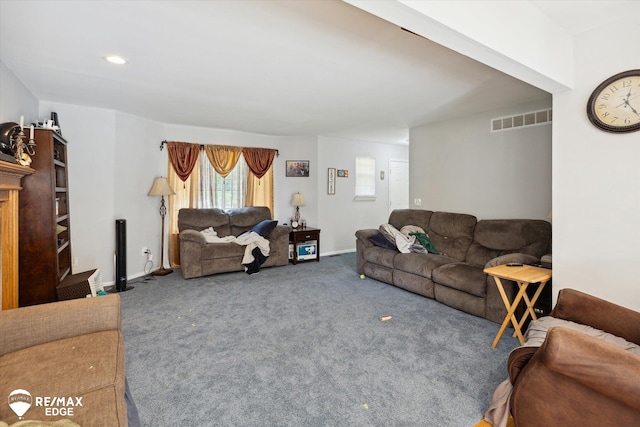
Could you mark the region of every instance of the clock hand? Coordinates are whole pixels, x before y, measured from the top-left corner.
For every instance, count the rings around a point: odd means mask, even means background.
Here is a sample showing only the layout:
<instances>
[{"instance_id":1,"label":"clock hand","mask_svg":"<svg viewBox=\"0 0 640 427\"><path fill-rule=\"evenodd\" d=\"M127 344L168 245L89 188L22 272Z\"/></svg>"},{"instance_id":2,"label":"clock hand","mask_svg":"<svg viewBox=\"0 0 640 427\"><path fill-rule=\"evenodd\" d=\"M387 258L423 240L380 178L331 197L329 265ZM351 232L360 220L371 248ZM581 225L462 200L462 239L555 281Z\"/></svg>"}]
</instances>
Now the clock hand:
<instances>
[{"instance_id":1,"label":"clock hand","mask_svg":"<svg viewBox=\"0 0 640 427\"><path fill-rule=\"evenodd\" d=\"M626 107L627 104L628 106L628 102L631 95L631 90L629 90L628 94L627 94L625 99L623 99L623 103L617 106L616 108L625 107Z\"/></svg>"},{"instance_id":2,"label":"clock hand","mask_svg":"<svg viewBox=\"0 0 640 427\"><path fill-rule=\"evenodd\" d=\"M626 103L632 111L635 114L639 116L640 116L640 113L633 108L628 102L628 100Z\"/></svg>"}]
</instances>

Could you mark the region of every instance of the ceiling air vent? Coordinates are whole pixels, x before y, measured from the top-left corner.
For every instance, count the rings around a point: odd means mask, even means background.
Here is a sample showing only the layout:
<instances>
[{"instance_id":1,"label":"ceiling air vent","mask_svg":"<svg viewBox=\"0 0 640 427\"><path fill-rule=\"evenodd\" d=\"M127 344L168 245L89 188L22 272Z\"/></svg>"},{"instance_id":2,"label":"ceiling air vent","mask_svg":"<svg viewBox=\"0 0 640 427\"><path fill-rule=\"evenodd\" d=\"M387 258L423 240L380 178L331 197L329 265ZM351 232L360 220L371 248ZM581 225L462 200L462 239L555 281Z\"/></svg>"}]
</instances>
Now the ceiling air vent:
<instances>
[{"instance_id":1,"label":"ceiling air vent","mask_svg":"<svg viewBox=\"0 0 640 427\"><path fill-rule=\"evenodd\" d=\"M552 112L551 108L546 110L540 110L511 116L496 118L491 120L491 132L497 132L507 130L544 124L552 122Z\"/></svg>"}]
</instances>

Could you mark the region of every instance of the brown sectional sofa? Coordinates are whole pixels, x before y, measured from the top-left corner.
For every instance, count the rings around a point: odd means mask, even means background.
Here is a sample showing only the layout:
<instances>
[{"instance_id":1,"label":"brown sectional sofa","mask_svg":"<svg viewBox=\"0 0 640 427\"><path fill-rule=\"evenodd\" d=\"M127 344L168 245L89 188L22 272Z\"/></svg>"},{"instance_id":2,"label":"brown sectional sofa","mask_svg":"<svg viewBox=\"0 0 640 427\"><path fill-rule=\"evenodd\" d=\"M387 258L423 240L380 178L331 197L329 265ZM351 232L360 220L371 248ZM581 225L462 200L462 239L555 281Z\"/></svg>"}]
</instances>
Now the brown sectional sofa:
<instances>
[{"instance_id":1,"label":"brown sectional sofa","mask_svg":"<svg viewBox=\"0 0 640 427\"><path fill-rule=\"evenodd\" d=\"M543 220L515 219L478 220L474 215L414 209L393 210L387 222L399 230L406 225L418 226L425 230L439 254L421 253L404 253L375 245L370 238L379 232L375 228L356 231L357 269L358 273L436 300L449 306L498 323L502 322L507 313L493 278L483 272L483 268L513 262L538 265L542 256L550 251L551 239L551 224ZM504 281L507 294L512 301L515 294L515 283Z\"/></svg>"},{"instance_id":2,"label":"brown sectional sofa","mask_svg":"<svg viewBox=\"0 0 640 427\"><path fill-rule=\"evenodd\" d=\"M208 243L200 231L213 227L220 237L233 235L237 236L250 229L262 221L271 219L270 209L266 207L246 207L225 211L217 208L209 209L192 209L188 208L180 209L178 217L181 271L184 278L194 278L224 272L243 271L242 261L245 251L245 247L234 243ZM265 267L287 265L289 261L289 234L292 227L278 224L266 237L269 242L270 252L268 259L261 267Z\"/></svg>"},{"instance_id":3,"label":"brown sectional sofa","mask_svg":"<svg viewBox=\"0 0 640 427\"><path fill-rule=\"evenodd\" d=\"M121 330L121 306L118 294L91 298L84 298L0 311L0 395L4 401L0 405L0 419L10 424L19 420L8 404L8 396L15 390L26 390L31 396L31 406L24 415L25 419L47 421L52 421L66 418L82 426L138 426L140 423L135 406L126 391L124 339ZM48 409L37 401L46 397L66 398L63 406L53 405Z\"/></svg>"}]
</instances>

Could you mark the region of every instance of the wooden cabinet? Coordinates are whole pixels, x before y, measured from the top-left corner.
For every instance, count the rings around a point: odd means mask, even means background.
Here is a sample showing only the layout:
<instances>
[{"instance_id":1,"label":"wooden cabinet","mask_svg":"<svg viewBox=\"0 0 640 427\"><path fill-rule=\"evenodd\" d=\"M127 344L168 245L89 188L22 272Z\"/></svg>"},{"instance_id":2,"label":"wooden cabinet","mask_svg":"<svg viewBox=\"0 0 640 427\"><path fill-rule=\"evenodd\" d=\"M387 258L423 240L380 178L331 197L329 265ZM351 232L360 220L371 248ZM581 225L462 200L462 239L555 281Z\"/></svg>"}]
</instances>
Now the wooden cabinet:
<instances>
[{"instance_id":1,"label":"wooden cabinet","mask_svg":"<svg viewBox=\"0 0 640 427\"><path fill-rule=\"evenodd\" d=\"M0 266L1 288L0 297L2 310L18 308L19 302L18 291L19 261L18 253L19 249L19 192L21 192L21 181L25 175L33 173L33 169L4 161L0 161L0 235L1 239L0 252Z\"/></svg>"},{"instance_id":2,"label":"wooden cabinet","mask_svg":"<svg viewBox=\"0 0 640 427\"><path fill-rule=\"evenodd\" d=\"M54 131L45 129L36 129L34 136L36 143L36 151L32 158L31 168L36 172L23 179L19 202L19 305L24 306L56 301L56 287L71 271L70 219L69 210L67 163L67 141Z\"/></svg>"}]
</instances>

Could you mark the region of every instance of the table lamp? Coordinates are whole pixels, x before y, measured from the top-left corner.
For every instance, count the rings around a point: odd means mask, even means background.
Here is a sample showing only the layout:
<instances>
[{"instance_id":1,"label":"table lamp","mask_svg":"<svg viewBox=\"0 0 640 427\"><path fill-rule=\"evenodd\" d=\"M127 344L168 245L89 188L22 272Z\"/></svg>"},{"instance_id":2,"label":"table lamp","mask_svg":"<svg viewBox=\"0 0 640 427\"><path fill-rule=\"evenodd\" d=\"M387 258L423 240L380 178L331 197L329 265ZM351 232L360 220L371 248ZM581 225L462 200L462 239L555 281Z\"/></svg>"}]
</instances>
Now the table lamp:
<instances>
[{"instance_id":1,"label":"table lamp","mask_svg":"<svg viewBox=\"0 0 640 427\"><path fill-rule=\"evenodd\" d=\"M300 222L300 216L299 207L305 205L304 197L302 193L298 192L294 194L291 203L291 205L296 207L296 210L292 224L291 224L293 228L297 228Z\"/></svg>"}]
</instances>

